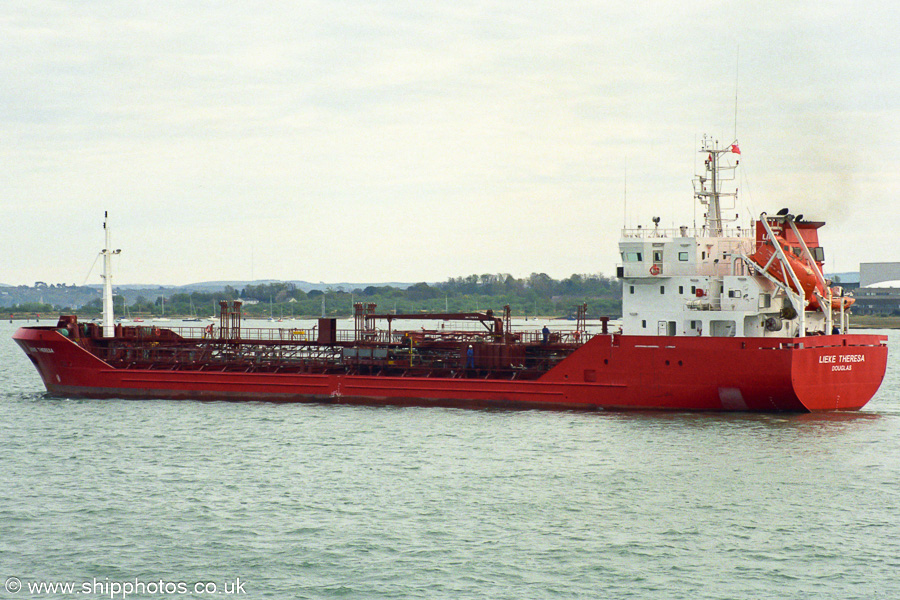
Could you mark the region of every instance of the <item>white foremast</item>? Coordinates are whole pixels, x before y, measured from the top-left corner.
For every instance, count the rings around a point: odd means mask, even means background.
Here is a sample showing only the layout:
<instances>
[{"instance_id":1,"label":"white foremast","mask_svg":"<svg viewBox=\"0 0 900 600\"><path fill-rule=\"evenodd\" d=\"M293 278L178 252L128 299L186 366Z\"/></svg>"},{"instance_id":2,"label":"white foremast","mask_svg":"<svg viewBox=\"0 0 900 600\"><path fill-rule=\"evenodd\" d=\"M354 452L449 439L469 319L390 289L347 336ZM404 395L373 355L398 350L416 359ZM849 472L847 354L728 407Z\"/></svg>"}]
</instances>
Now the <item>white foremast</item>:
<instances>
[{"instance_id":1,"label":"white foremast","mask_svg":"<svg viewBox=\"0 0 900 600\"><path fill-rule=\"evenodd\" d=\"M120 254L121 249L111 250L110 237L110 229L108 225L108 212L105 210L104 217L105 246L101 253L104 258L103 263L103 272L102 276L104 283L102 309L102 319L103 333L104 337L114 337L114 311L112 287L112 279L111 256Z\"/></svg>"}]
</instances>

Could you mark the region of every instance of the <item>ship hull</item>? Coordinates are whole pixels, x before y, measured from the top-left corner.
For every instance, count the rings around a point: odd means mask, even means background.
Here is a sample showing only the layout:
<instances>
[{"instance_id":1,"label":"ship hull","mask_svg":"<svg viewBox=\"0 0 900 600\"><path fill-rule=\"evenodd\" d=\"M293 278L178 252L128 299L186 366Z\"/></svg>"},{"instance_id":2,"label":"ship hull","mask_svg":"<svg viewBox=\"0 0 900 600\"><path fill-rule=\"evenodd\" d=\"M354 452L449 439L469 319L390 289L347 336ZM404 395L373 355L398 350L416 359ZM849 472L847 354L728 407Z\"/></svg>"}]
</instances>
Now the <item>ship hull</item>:
<instances>
[{"instance_id":1,"label":"ship hull","mask_svg":"<svg viewBox=\"0 0 900 600\"><path fill-rule=\"evenodd\" d=\"M887 359L886 335L835 335L788 339L597 335L536 380L520 381L505 379L370 376L341 374L296 374L113 368L52 328L21 328L13 337L36 366L50 395L61 397L310 402L395 405L516 408L792 412L858 410L874 396L883 380Z\"/></svg>"}]
</instances>

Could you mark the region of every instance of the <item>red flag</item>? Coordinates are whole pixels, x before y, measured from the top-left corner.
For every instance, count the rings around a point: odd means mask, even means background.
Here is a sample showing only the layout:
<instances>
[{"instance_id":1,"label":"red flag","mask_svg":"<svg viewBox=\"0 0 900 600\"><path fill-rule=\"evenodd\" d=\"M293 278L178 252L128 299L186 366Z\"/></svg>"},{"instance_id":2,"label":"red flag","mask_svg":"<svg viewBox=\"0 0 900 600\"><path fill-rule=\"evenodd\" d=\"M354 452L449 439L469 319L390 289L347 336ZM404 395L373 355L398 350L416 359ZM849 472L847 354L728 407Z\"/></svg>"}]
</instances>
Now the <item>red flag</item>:
<instances>
[{"instance_id":1,"label":"red flag","mask_svg":"<svg viewBox=\"0 0 900 600\"><path fill-rule=\"evenodd\" d=\"M731 152L740 155L741 153L737 143L733 143L731 147Z\"/></svg>"}]
</instances>

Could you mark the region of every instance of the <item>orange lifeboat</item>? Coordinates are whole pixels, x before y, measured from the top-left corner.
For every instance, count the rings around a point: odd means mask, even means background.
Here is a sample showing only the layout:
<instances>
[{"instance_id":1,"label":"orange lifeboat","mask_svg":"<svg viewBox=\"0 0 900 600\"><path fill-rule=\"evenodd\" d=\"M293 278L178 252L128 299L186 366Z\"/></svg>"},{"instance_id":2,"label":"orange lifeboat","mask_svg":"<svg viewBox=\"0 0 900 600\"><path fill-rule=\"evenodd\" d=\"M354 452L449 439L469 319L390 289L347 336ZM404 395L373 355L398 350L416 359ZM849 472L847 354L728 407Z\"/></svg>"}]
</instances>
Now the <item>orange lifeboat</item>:
<instances>
[{"instance_id":1,"label":"orange lifeboat","mask_svg":"<svg viewBox=\"0 0 900 600\"><path fill-rule=\"evenodd\" d=\"M812 310L821 310L821 305L815 293L825 297L825 291L812 269L793 254L790 248L782 238L776 238L800 283L808 308ZM765 267L775 253L775 248L771 241L765 241L750 258L756 264L761 268ZM776 256L769 266L768 273L780 282L785 283L794 291L799 293L792 278L785 282L781 260ZM842 303L845 310L854 304L855 299L851 297L842 297L838 290L832 289L832 296L831 307L835 310L840 310Z\"/></svg>"},{"instance_id":2,"label":"orange lifeboat","mask_svg":"<svg viewBox=\"0 0 900 600\"><path fill-rule=\"evenodd\" d=\"M783 250L789 264L796 275L802 289L797 291L795 281L789 277L785 282L785 272L782 268L782 260L776 256L775 248L771 241L767 241L759 246L756 252L749 257L752 261L762 269L771 261L767 272L774 278L790 287L794 292L803 294L809 306L814 302L818 305L814 293L817 289L821 294L821 288L814 273L811 268L795 257L783 239L776 238Z\"/></svg>"},{"instance_id":3,"label":"orange lifeboat","mask_svg":"<svg viewBox=\"0 0 900 600\"><path fill-rule=\"evenodd\" d=\"M842 302L844 310L849 309L855 302L855 298L847 296L840 296L839 291L832 287L832 295L831 306L833 310L840 310ZM821 308L818 298L813 297L813 299L810 303L810 308L817 309Z\"/></svg>"}]
</instances>

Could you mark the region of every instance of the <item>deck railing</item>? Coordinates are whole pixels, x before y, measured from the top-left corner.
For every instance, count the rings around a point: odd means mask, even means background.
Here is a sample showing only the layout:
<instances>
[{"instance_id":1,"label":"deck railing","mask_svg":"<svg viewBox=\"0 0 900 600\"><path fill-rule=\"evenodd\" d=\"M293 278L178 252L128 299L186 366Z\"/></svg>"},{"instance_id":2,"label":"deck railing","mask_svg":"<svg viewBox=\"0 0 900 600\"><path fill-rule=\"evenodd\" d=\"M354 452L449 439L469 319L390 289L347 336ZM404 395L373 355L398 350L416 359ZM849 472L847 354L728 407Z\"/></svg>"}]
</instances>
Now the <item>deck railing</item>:
<instances>
[{"instance_id":1,"label":"deck railing","mask_svg":"<svg viewBox=\"0 0 900 600\"><path fill-rule=\"evenodd\" d=\"M623 228L621 232L622 238L638 238L642 239L691 237L700 238L718 237L723 238L750 238L755 237L755 230L751 227L743 227L725 228L720 236L713 236L712 232L705 227L686 227L668 228L639 227L635 228Z\"/></svg>"},{"instance_id":2,"label":"deck railing","mask_svg":"<svg viewBox=\"0 0 900 600\"><path fill-rule=\"evenodd\" d=\"M145 341L154 341L162 338L171 339L171 334L189 340L264 342L281 342L293 344L318 344L318 327L273 327L269 328L241 327L236 333L229 328L222 329L216 324L200 326L168 326L146 325L117 328L117 338ZM436 342L501 342L505 339L483 329L426 330L421 329L397 330L380 329L357 332L352 329L337 329L334 342L338 344L371 344L375 345L400 344L409 336L415 344L423 341ZM584 343L596 334L571 328L555 328L548 336L551 343ZM511 342L532 344L543 342L543 333L539 330L521 330L513 328Z\"/></svg>"}]
</instances>

